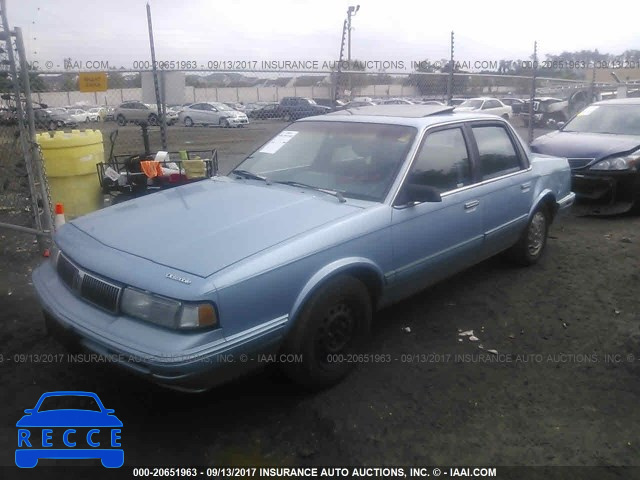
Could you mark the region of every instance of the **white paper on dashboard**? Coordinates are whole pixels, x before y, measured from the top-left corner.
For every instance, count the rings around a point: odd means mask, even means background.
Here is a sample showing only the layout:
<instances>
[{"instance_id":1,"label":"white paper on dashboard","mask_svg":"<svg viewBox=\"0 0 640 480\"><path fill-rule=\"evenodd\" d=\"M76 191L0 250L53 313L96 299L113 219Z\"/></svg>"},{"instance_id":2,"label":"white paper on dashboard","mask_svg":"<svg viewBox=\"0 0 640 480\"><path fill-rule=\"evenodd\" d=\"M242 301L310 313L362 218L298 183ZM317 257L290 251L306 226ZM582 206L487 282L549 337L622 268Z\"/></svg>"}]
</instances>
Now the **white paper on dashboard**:
<instances>
[{"instance_id":1,"label":"white paper on dashboard","mask_svg":"<svg viewBox=\"0 0 640 480\"><path fill-rule=\"evenodd\" d=\"M262 153L272 154L277 152L280 149L294 137L299 131L283 131L263 147L259 152Z\"/></svg>"}]
</instances>

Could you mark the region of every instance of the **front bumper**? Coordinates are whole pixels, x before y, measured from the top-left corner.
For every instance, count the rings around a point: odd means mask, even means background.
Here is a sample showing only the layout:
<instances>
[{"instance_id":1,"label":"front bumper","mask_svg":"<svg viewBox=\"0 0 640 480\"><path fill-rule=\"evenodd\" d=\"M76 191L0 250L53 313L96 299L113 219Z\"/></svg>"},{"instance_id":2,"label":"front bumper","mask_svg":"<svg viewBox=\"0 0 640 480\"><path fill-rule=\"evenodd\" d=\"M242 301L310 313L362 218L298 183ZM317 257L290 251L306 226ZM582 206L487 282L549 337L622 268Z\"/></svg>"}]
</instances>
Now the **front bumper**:
<instances>
[{"instance_id":1,"label":"front bumper","mask_svg":"<svg viewBox=\"0 0 640 480\"><path fill-rule=\"evenodd\" d=\"M623 171L619 172L611 171L596 172L592 171L572 171L572 189L576 194L577 202L580 206L581 213L602 214L615 214L627 212L640 201L640 172Z\"/></svg>"},{"instance_id":2,"label":"front bumper","mask_svg":"<svg viewBox=\"0 0 640 480\"><path fill-rule=\"evenodd\" d=\"M33 284L43 309L48 333L56 338L71 351L86 351L100 355L99 361L114 364L160 385L182 391L203 391L231 380L261 366L258 357L262 354L275 353L279 347L287 317L280 317L253 328L216 341L202 348L180 351L171 351L171 344L177 344L186 335L198 335L197 333L173 332L164 331L162 341L145 351L133 345L134 339L129 344L106 331L98 331L83 321L86 317L113 316L89 304L72 293L60 280L51 263L47 261L33 271ZM139 328L148 330L147 334L141 332L140 337L147 339L155 337L158 329L155 325L140 323ZM167 336L175 336L176 342L167 341Z\"/></svg>"},{"instance_id":3,"label":"front bumper","mask_svg":"<svg viewBox=\"0 0 640 480\"><path fill-rule=\"evenodd\" d=\"M573 205L575 201L576 195L574 192L571 192L561 199L557 201L558 214L562 215L567 213Z\"/></svg>"},{"instance_id":4,"label":"front bumper","mask_svg":"<svg viewBox=\"0 0 640 480\"><path fill-rule=\"evenodd\" d=\"M249 122L247 117L227 117L227 121L228 121L230 125L239 126L248 124Z\"/></svg>"}]
</instances>

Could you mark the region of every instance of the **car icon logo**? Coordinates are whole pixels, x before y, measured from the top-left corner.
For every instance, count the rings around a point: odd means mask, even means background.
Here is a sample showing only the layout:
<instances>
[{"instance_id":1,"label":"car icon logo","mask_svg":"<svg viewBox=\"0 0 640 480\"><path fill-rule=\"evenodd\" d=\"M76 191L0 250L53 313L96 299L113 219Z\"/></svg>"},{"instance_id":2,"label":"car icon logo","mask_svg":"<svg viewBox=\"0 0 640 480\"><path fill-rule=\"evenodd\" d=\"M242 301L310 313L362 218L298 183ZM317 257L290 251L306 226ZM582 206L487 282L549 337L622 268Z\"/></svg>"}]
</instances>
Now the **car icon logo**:
<instances>
[{"instance_id":1,"label":"car icon logo","mask_svg":"<svg viewBox=\"0 0 640 480\"><path fill-rule=\"evenodd\" d=\"M121 436L122 422L113 414L114 410L105 408L98 396L93 392L71 391L56 391L43 394L33 409L25 409L25 415L15 424L18 428L18 446L15 452L15 464L21 468L34 468L40 459L100 459L103 466L107 468L120 468L124 462L124 452L121 446Z\"/></svg>"}]
</instances>

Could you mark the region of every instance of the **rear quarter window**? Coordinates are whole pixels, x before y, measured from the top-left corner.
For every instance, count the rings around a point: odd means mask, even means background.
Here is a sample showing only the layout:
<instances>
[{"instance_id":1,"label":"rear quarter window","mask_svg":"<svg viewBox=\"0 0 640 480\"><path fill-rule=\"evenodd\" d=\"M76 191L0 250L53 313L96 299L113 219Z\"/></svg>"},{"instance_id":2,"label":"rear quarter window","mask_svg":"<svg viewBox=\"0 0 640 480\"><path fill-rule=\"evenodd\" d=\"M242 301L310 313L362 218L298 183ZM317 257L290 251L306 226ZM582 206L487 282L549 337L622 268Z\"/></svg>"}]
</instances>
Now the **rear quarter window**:
<instances>
[{"instance_id":1,"label":"rear quarter window","mask_svg":"<svg viewBox=\"0 0 640 480\"><path fill-rule=\"evenodd\" d=\"M509 134L503 126L494 125L496 126L473 126L472 129L476 143L478 148L482 180L494 178L516 172L522 169L520 157Z\"/></svg>"}]
</instances>

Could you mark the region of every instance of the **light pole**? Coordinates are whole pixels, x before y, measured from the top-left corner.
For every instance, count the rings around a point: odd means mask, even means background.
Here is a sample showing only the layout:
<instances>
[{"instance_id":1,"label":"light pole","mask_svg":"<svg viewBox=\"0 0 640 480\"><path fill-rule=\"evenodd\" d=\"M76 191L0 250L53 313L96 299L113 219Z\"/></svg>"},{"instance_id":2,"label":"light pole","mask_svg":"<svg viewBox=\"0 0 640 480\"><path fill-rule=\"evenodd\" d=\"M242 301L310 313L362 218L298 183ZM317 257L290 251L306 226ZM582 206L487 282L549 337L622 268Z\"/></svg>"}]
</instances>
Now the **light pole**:
<instances>
[{"instance_id":1,"label":"light pole","mask_svg":"<svg viewBox=\"0 0 640 480\"><path fill-rule=\"evenodd\" d=\"M360 4L355 6L349 6L347 12L348 18L347 23L348 45L348 64L349 70L352 70L351 59L351 18L356 15L360 8ZM351 89L352 89L351 74L349 74L349 78L348 87L350 92L349 97L352 98Z\"/></svg>"}]
</instances>

